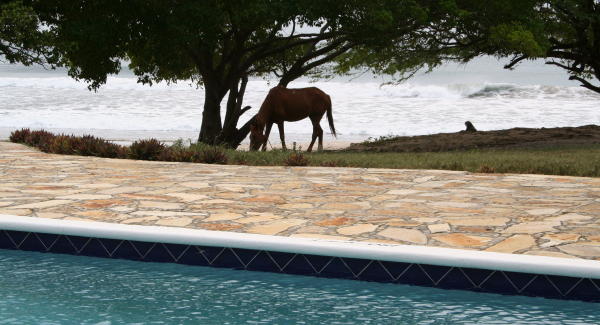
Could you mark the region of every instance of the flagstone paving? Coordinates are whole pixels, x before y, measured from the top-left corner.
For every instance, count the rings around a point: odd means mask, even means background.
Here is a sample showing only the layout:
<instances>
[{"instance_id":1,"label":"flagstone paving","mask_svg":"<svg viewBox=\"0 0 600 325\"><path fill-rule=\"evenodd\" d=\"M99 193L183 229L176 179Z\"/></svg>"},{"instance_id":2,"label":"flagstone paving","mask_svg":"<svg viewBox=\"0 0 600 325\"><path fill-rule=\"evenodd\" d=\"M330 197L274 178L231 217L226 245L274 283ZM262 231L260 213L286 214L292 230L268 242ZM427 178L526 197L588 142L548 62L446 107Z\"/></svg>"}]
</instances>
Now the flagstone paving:
<instances>
[{"instance_id":1,"label":"flagstone paving","mask_svg":"<svg viewBox=\"0 0 600 325\"><path fill-rule=\"evenodd\" d=\"M459 248L499 252L600 260L600 178L502 174L477 174L453 171L302 167L265 167L231 166L124 160L45 154L18 144L0 142L0 214L31 216L45 218L101 221L127 224L154 225L264 234L270 235Z\"/></svg>"}]
</instances>

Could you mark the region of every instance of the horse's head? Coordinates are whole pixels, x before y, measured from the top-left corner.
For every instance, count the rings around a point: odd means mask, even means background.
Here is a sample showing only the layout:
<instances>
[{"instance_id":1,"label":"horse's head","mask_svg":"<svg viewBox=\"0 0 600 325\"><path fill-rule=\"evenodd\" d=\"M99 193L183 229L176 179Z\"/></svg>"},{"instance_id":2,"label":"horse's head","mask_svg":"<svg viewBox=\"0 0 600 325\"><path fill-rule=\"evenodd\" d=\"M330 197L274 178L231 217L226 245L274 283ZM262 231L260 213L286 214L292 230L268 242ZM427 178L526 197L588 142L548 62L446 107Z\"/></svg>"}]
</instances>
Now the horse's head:
<instances>
[{"instance_id":1,"label":"horse's head","mask_svg":"<svg viewBox=\"0 0 600 325\"><path fill-rule=\"evenodd\" d=\"M264 125L262 128L257 125L254 123L250 125L250 149L251 151L255 151L259 149L267 140L267 138L263 133L264 129Z\"/></svg>"}]
</instances>

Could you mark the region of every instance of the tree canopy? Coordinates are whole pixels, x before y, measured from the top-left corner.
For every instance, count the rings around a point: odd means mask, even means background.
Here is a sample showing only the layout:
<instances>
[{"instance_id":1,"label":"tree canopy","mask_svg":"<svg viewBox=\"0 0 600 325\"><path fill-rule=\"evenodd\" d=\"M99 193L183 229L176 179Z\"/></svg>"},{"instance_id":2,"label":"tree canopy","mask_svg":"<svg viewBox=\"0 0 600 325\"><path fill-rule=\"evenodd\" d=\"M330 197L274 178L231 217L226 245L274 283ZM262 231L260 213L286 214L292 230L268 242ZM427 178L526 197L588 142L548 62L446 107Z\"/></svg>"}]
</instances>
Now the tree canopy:
<instances>
[{"instance_id":1,"label":"tree canopy","mask_svg":"<svg viewBox=\"0 0 600 325\"><path fill-rule=\"evenodd\" d=\"M24 4L21 0L15 1L10 1L2 0L0 3L0 61L4 60L10 63L14 63L18 62L25 65L38 64L47 64L51 65L56 62L56 57L51 45L51 33L40 29L40 23L37 15L33 8Z\"/></svg>"},{"instance_id":2,"label":"tree canopy","mask_svg":"<svg viewBox=\"0 0 600 325\"><path fill-rule=\"evenodd\" d=\"M558 66L570 73L570 79L580 81L582 86L600 93L600 19L600 0L498 0L494 1L458 0L443 0L438 3L446 18L434 21L430 29L425 30L425 35L413 39L418 41L411 48L407 48L403 39L399 42L393 39L383 47L359 47L349 55L343 57L344 63L339 66L345 69L358 66L367 67L386 74L401 72L408 66L413 66L412 72L425 67L430 69L446 61L457 61L466 62L478 56L485 55L510 58L510 62L505 67L509 69L515 68L522 60L545 59L547 64Z\"/></svg>"},{"instance_id":3,"label":"tree canopy","mask_svg":"<svg viewBox=\"0 0 600 325\"><path fill-rule=\"evenodd\" d=\"M311 73L316 76L343 71L334 67L333 61L356 47L379 46L392 38L399 39L404 36L407 42L419 36L416 32L430 25L436 1L401 0L351 1L316 0L182 1L95 1L39 0L34 5L41 18L57 36L55 44L68 67L70 76L86 81L93 90L104 83L108 74L117 73L125 60L129 60L129 65L141 82L150 84L161 81L193 80L204 88L205 98L199 141L213 143L218 140L234 146L248 133L237 129L238 118L245 112L241 104L247 78L272 73L280 77L280 84L285 85L299 77ZM221 121L220 104L228 92L225 121Z\"/></svg>"}]
</instances>

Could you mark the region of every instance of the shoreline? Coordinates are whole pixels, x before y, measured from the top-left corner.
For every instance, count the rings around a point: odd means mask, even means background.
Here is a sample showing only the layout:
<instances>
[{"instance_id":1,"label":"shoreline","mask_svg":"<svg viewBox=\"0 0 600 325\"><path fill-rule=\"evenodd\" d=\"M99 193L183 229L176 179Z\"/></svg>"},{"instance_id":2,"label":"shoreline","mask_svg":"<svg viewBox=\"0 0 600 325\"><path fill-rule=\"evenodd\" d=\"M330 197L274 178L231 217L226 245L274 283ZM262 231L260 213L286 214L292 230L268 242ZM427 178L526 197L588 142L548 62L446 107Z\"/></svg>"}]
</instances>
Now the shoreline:
<instances>
[{"instance_id":1,"label":"shoreline","mask_svg":"<svg viewBox=\"0 0 600 325\"><path fill-rule=\"evenodd\" d=\"M170 145L180 139L186 144L197 141L198 131L179 131L171 130L165 131L143 130L122 130L100 129L75 129L53 128L38 128L32 127L31 130L45 130L57 134L64 134L80 136L85 135L92 135L120 145L129 145L135 141L154 138L162 142L166 145ZM352 143L365 141L369 136L367 135L339 135L335 138L325 130L323 143L326 150L336 150L348 148ZM286 142L288 149L292 148L293 142L297 142L297 147L307 148L310 143L311 135L309 134L286 133ZM273 128L269 140L270 144L268 149L273 148L277 149L281 148L281 144L277 128ZM18 130L22 128L14 128L0 127L0 141L9 141L9 137L12 131ZM249 145L249 140L247 137L242 143L238 149L247 150Z\"/></svg>"}]
</instances>

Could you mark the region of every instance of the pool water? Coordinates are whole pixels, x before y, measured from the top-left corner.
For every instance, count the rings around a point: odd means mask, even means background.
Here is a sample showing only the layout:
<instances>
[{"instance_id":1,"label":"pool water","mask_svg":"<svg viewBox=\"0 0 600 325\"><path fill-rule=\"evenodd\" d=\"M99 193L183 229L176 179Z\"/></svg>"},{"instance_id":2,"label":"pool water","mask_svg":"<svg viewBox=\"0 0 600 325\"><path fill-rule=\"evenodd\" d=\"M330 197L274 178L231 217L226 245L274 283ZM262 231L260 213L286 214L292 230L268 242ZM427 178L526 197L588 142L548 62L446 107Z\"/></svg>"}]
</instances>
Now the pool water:
<instances>
[{"instance_id":1,"label":"pool water","mask_svg":"<svg viewBox=\"0 0 600 325\"><path fill-rule=\"evenodd\" d=\"M447 290L402 285L331 279L180 265L128 261L31 252L0 250L0 324L529 324L600 324L600 304Z\"/></svg>"}]
</instances>

